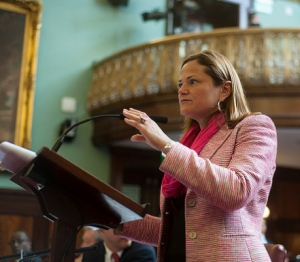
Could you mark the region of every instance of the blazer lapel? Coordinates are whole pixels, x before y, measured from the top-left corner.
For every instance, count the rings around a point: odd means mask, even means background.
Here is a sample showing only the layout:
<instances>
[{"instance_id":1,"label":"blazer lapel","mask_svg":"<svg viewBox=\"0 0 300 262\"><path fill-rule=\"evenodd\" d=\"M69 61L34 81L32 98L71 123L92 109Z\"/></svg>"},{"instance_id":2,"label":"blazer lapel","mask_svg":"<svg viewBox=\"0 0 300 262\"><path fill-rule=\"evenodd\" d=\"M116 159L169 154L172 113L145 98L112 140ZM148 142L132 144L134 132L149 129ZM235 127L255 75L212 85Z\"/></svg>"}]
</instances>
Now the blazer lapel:
<instances>
[{"instance_id":1,"label":"blazer lapel","mask_svg":"<svg viewBox=\"0 0 300 262\"><path fill-rule=\"evenodd\" d=\"M221 147L228 138L232 132L233 130L234 129L230 129L226 126L223 126L207 143L201 151L199 155L199 156L203 158L208 159L212 158L213 156Z\"/></svg>"}]
</instances>

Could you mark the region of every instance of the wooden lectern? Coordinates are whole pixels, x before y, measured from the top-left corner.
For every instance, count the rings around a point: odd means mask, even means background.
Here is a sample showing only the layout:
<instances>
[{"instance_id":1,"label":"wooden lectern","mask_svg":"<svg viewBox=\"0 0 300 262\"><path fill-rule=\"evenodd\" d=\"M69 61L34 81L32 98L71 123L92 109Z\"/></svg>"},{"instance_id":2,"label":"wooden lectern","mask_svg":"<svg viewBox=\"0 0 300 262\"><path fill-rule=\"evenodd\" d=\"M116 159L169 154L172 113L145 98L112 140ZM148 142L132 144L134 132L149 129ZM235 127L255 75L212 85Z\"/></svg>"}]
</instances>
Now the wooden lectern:
<instances>
[{"instance_id":1,"label":"wooden lectern","mask_svg":"<svg viewBox=\"0 0 300 262\"><path fill-rule=\"evenodd\" d=\"M142 219L146 214L149 204L145 205L140 205L130 199L118 191L67 160L50 149L43 147L37 154L37 156L23 169L12 177L11 180L25 189L36 195L40 204L43 215L55 223L52 237L50 262L61 262L64 257L64 262L74 262L76 243L76 232L79 226L87 225L94 226L104 229L115 228L121 223Z\"/></svg>"}]
</instances>

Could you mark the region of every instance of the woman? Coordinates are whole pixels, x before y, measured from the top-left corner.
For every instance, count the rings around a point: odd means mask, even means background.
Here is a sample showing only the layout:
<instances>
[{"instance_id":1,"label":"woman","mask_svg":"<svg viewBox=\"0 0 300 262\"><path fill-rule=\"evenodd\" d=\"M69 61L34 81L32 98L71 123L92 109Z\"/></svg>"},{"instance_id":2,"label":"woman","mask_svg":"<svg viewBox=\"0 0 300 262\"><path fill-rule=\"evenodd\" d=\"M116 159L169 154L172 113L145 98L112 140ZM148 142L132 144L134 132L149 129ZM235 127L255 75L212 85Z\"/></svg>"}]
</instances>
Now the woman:
<instances>
[{"instance_id":1,"label":"woman","mask_svg":"<svg viewBox=\"0 0 300 262\"><path fill-rule=\"evenodd\" d=\"M242 86L235 70L228 60L217 52L206 50L185 60L182 65L178 86L178 95L181 114L186 118L183 137L180 143L172 141L145 113L132 109L123 111L126 123L138 129L140 133L132 137L131 141L147 143L156 150L163 151L166 155L160 167L164 174L161 197L161 219L147 215L144 219L127 223L118 227L115 233L143 243L151 244L158 247L158 261L169 261L242 262L247 261L266 262L270 259L260 238L260 234L263 214L270 190L274 172L277 146L276 129L270 118L260 114L250 114Z\"/></svg>"}]
</instances>

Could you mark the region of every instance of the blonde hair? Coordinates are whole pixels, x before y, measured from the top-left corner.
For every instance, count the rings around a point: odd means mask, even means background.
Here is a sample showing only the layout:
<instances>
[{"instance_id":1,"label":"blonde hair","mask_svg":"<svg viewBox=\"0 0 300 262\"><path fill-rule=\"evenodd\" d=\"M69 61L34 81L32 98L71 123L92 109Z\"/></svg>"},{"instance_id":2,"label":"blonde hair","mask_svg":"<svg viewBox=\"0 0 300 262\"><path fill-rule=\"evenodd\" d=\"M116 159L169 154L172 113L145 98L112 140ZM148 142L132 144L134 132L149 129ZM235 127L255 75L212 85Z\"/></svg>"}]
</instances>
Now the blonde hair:
<instances>
[{"instance_id":1,"label":"blonde hair","mask_svg":"<svg viewBox=\"0 0 300 262\"><path fill-rule=\"evenodd\" d=\"M230 81L232 84L232 91L230 95L220 104L225 117L225 121L229 128L233 128L243 119L251 114L245 95L243 87L237 73L232 65L228 59L224 56L215 51L210 50L206 50L202 52L191 56L186 58L182 64L181 69L187 63L195 60L201 65L205 67L204 72L212 77L215 86L219 86L226 81ZM186 118L183 127L183 133L189 130L189 129L196 121L190 118ZM220 112L216 111L206 119L205 123L208 122L210 118Z\"/></svg>"}]
</instances>

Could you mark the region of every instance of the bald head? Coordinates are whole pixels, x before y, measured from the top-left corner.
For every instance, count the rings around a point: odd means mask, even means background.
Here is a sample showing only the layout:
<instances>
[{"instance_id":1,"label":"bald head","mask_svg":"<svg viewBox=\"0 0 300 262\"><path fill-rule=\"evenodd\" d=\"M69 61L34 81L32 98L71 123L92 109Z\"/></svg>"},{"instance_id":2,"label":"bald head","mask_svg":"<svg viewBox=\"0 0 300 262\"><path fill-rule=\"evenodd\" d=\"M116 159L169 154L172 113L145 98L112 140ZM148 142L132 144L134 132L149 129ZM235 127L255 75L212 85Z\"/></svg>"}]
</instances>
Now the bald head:
<instances>
[{"instance_id":1,"label":"bald head","mask_svg":"<svg viewBox=\"0 0 300 262\"><path fill-rule=\"evenodd\" d=\"M31 251L31 242L27 233L23 231L17 231L12 235L10 243L12 249L12 253L15 254L20 254L22 249L24 253L29 253L27 252Z\"/></svg>"},{"instance_id":2,"label":"bald head","mask_svg":"<svg viewBox=\"0 0 300 262\"><path fill-rule=\"evenodd\" d=\"M86 227L84 228L84 232L82 236L82 242L81 247L86 247L91 246L95 244L101 240L101 236L98 232L93 230L93 229Z\"/></svg>"}]
</instances>

